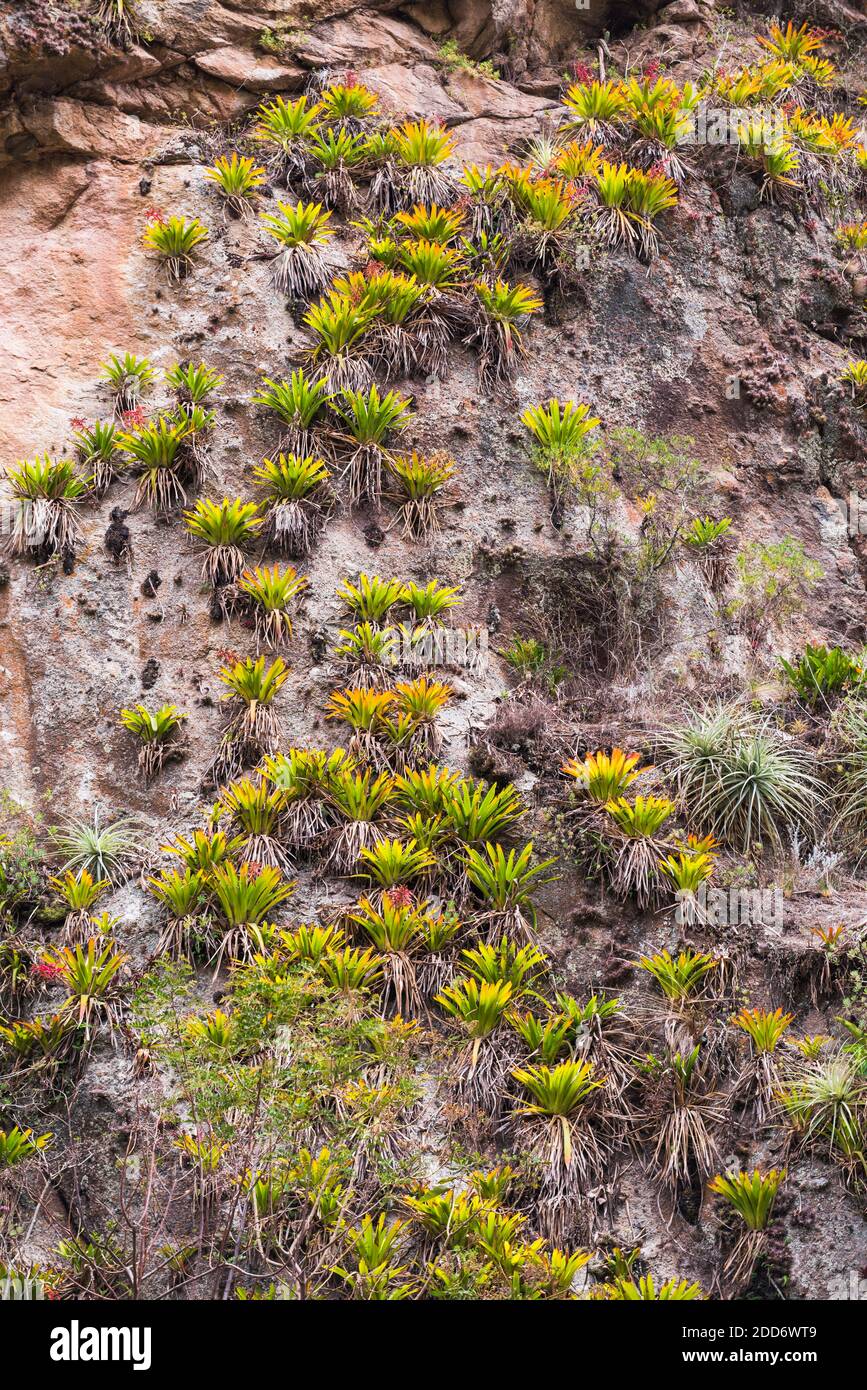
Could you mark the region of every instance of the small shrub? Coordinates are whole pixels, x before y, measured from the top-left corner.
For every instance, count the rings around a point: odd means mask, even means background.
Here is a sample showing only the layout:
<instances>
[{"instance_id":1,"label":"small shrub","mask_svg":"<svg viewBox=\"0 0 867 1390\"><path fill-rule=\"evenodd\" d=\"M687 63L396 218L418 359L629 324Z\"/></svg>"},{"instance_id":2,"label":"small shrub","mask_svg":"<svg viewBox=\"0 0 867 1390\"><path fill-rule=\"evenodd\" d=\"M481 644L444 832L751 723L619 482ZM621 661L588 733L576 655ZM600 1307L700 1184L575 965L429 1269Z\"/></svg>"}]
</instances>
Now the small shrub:
<instances>
[{"instance_id":1,"label":"small shrub","mask_svg":"<svg viewBox=\"0 0 867 1390\"><path fill-rule=\"evenodd\" d=\"M386 459L387 468L404 496L397 515L403 524L403 535L424 540L439 529L438 515L440 506L440 497L455 474L456 464L446 451L438 451L428 456L421 456L415 450L409 455L393 455Z\"/></svg>"},{"instance_id":2,"label":"small shrub","mask_svg":"<svg viewBox=\"0 0 867 1390\"><path fill-rule=\"evenodd\" d=\"M145 233L144 240L145 246L157 252L162 259L170 279L178 283L186 277L193 265L195 251L209 236L208 231L197 218L186 219L178 216L171 216L166 221L158 220L151 223Z\"/></svg>"},{"instance_id":3,"label":"small shrub","mask_svg":"<svg viewBox=\"0 0 867 1390\"><path fill-rule=\"evenodd\" d=\"M123 470L123 463L118 444L118 430L114 423L96 420L92 426L75 430L76 452L79 462L85 473L96 496L102 497L112 482Z\"/></svg>"},{"instance_id":4,"label":"small shrub","mask_svg":"<svg viewBox=\"0 0 867 1390\"><path fill-rule=\"evenodd\" d=\"M264 459L262 465L254 468L253 483L263 491L265 498L267 536L270 542L298 558L308 554L320 534L333 502L329 472L323 461L312 456L287 455L281 454L274 459Z\"/></svg>"},{"instance_id":5,"label":"small shrub","mask_svg":"<svg viewBox=\"0 0 867 1390\"><path fill-rule=\"evenodd\" d=\"M161 769L168 758L178 756L179 750L177 736L181 729L182 721L189 717L170 704L164 705L154 712L149 711L144 705L139 704L132 708L120 710L120 723L139 740L138 766L145 782L149 782Z\"/></svg>"},{"instance_id":6,"label":"small shrub","mask_svg":"<svg viewBox=\"0 0 867 1390\"><path fill-rule=\"evenodd\" d=\"M801 700L810 705L828 705L831 699L863 684L864 672L861 663L838 646L828 648L822 645L808 644L799 658L793 664L781 658L780 665L783 673Z\"/></svg>"},{"instance_id":7,"label":"small shrub","mask_svg":"<svg viewBox=\"0 0 867 1390\"><path fill-rule=\"evenodd\" d=\"M280 248L274 263L273 272L274 283L280 293L292 298L308 299L323 288L328 279L328 269L323 250L335 232L329 226L331 213L323 210L322 205L300 201L295 205L279 202L277 214L261 214L261 220L266 230Z\"/></svg>"},{"instance_id":8,"label":"small shrub","mask_svg":"<svg viewBox=\"0 0 867 1390\"><path fill-rule=\"evenodd\" d=\"M274 648L285 644L292 635L291 607L294 601L307 588L307 580L299 576L292 566L282 568L275 564L271 568L263 567L244 571L238 582L238 591L247 599L252 610L257 641L262 645Z\"/></svg>"},{"instance_id":9,"label":"small shrub","mask_svg":"<svg viewBox=\"0 0 867 1390\"><path fill-rule=\"evenodd\" d=\"M508 646L502 649L499 653L507 663L522 679L527 680L538 674L543 668L547 659L547 651L543 643L534 638L523 638L516 635L511 640Z\"/></svg>"},{"instance_id":10,"label":"small shrub","mask_svg":"<svg viewBox=\"0 0 867 1390\"><path fill-rule=\"evenodd\" d=\"M115 399L115 412L119 414L134 410L138 407L141 396L155 378L155 373L149 361L143 358L137 358L134 354L126 353L122 359L112 354L106 363L102 364L102 378L113 388Z\"/></svg>"},{"instance_id":11,"label":"small shrub","mask_svg":"<svg viewBox=\"0 0 867 1390\"><path fill-rule=\"evenodd\" d=\"M802 609L806 599L825 576L821 566L808 558L801 543L787 536L779 542L752 542L740 552L737 559L742 595L734 605L754 647L773 627L779 627Z\"/></svg>"},{"instance_id":12,"label":"small shrub","mask_svg":"<svg viewBox=\"0 0 867 1390\"><path fill-rule=\"evenodd\" d=\"M257 164L253 158L239 155L234 151L230 158L224 155L217 158L213 166L206 171L205 178L216 184L229 209L238 217L248 213L250 202L266 180L266 170Z\"/></svg>"},{"instance_id":13,"label":"small shrub","mask_svg":"<svg viewBox=\"0 0 867 1390\"><path fill-rule=\"evenodd\" d=\"M350 505L354 507L366 499L378 506L381 496L384 441L390 432L404 429L412 416L410 401L391 391L381 396L374 384L367 392L347 390L343 393L343 405L336 405L337 413L345 424L350 441L355 446L344 471L349 480Z\"/></svg>"},{"instance_id":14,"label":"small shrub","mask_svg":"<svg viewBox=\"0 0 867 1390\"><path fill-rule=\"evenodd\" d=\"M194 509L183 513L186 530L205 548L202 563L202 573L214 587L235 583L245 567L245 551L249 549L257 537L263 523L256 503L225 499L220 504L207 500L199 500Z\"/></svg>"},{"instance_id":15,"label":"small shrub","mask_svg":"<svg viewBox=\"0 0 867 1390\"><path fill-rule=\"evenodd\" d=\"M67 460L54 461L46 455L41 459L22 462L6 471L6 479L16 503L10 547L13 554L31 554L44 557L58 554L66 565L71 565L82 534L77 515L78 506L87 493L89 480L78 475L73 463Z\"/></svg>"},{"instance_id":16,"label":"small shrub","mask_svg":"<svg viewBox=\"0 0 867 1390\"><path fill-rule=\"evenodd\" d=\"M438 47L438 57L447 69L462 71L494 81L499 80L500 73L489 60L476 61L460 50L455 40L448 39Z\"/></svg>"}]
</instances>

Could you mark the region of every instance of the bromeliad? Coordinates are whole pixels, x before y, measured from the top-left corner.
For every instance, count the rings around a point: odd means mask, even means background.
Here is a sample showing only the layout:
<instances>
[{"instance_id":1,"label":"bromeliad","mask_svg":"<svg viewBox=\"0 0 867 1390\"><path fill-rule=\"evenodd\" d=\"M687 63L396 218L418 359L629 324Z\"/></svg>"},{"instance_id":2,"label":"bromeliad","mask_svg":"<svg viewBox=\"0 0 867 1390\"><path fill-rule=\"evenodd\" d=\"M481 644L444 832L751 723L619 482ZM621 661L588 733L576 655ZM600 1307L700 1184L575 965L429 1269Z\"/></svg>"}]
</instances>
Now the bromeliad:
<instances>
[{"instance_id":1,"label":"bromeliad","mask_svg":"<svg viewBox=\"0 0 867 1390\"><path fill-rule=\"evenodd\" d=\"M187 714L179 711L173 704L165 704L152 713L144 705L138 704L132 708L120 710L120 723L139 740L138 766L145 783L149 783L161 769L169 758L175 758L181 755L182 747L178 737Z\"/></svg>"}]
</instances>

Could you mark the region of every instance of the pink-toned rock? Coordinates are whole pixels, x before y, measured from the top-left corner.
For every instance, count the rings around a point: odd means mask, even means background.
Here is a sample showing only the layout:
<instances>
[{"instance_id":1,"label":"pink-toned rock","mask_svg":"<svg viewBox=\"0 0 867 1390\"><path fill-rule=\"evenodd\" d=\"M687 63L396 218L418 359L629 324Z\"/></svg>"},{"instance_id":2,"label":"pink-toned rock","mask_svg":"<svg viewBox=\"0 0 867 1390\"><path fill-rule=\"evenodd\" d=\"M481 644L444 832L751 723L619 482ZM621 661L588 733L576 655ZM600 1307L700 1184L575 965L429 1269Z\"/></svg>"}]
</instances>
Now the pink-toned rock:
<instances>
[{"instance_id":1,"label":"pink-toned rock","mask_svg":"<svg viewBox=\"0 0 867 1390\"><path fill-rule=\"evenodd\" d=\"M173 126L181 116L206 121L230 121L239 119L260 101L261 93L240 89L201 73L191 72L186 67L177 73L166 74L166 79L156 83L141 82L128 84L97 82L78 84L73 93L80 100L106 105L151 124Z\"/></svg>"},{"instance_id":2,"label":"pink-toned rock","mask_svg":"<svg viewBox=\"0 0 867 1390\"><path fill-rule=\"evenodd\" d=\"M12 166L0 172L0 234L7 255L4 297L4 349L0 363L0 454L7 459L61 447L83 383L93 379L108 350L139 341L140 324L125 276L125 261L141 234L143 207L133 170L108 162L71 162L60 157L40 163Z\"/></svg>"},{"instance_id":3,"label":"pink-toned rock","mask_svg":"<svg viewBox=\"0 0 867 1390\"><path fill-rule=\"evenodd\" d=\"M163 69L169 60L167 51L153 52L138 45L133 45L128 51L118 55L117 60L110 60L101 75L107 82L131 82L148 77ZM174 61L179 63L184 61L183 55L176 55Z\"/></svg>"},{"instance_id":4,"label":"pink-toned rock","mask_svg":"<svg viewBox=\"0 0 867 1390\"><path fill-rule=\"evenodd\" d=\"M403 6L401 12L405 14L427 34L437 37L446 35L453 26L453 19L444 0L420 0L420 3L410 3Z\"/></svg>"},{"instance_id":5,"label":"pink-toned rock","mask_svg":"<svg viewBox=\"0 0 867 1390\"><path fill-rule=\"evenodd\" d=\"M490 79L465 71L455 71L446 76L445 87L449 95L468 112L470 118L494 118L503 120L526 119L553 107L556 103L544 98L523 93L504 81Z\"/></svg>"},{"instance_id":6,"label":"pink-toned rock","mask_svg":"<svg viewBox=\"0 0 867 1390\"><path fill-rule=\"evenodd\" d=\"M547 63L568 61L589 41L594 41L607 28L613 28L612 20L621 20L623 12L618 0L588 0L580 8L575 0L538 0L531 6L523 0L478 0L456 0L461 8L461 17L456 34L459 46L474 56L481 57L498 50L508 50L515 73ZM660 0L635 0L629 7L630 22L636 22L653 14L659 7ZM492 34L485 20L486 14L491 16ZM478 36L473 39L473 30L478 30Z\"/></svg>"},{"instance_id":7,"label":"pink-toned rock","mask_svg":"<svg viewBox=\"0 0 867 1390\"><path fill-rule=\"evenodd\" d=\"M318 26L315 32L290 38L289 48L300 60L312 66L359 68L436 58L437 46L414 27L393 16L360 11L346 17L331 20Z\"/></svg>"},{"instance_id":8,"label":"pink-toned rock","mask_svg":"<svg viewBox=\"0 0 867 1390\"><path fill-rule=\"evenodd\" d=\"M454 20L454 28L449 37L453 38L459 49L473 57L487 58L497 45L499 36L505 30L499 13L510 4L516 12L524 6L524 0L507 0L505 5L499 0L450 0L449 11ZM528 29L528 16L524 8L523 19L524 27ZM511 15L506 18L505 29L511 26Z\"/></svg>"},{"instance_id":9,"label":"pink-toned rock","mask_svg":"<svg viewBox=\"0 0 867 1390\"><path fill-rule=\"evenodd\" d=\"M661 24L656 27L641 31L628 46L631 62L641 67L657 55L661 44L665 45L667 60L666 74L676 81L682 80L682 70L678 70L678 64L686 64L692 61L700 41L700 30L685 24Z\"/></svg>"},{"instance_id":10,"label":"pink-toned rock","mask_svg":"<svg viewBox=\"0 0 867 1390\"><path fill-rule=\"evenodd\" d=\"M8 118L10 124L8 135L0 124L0 134L6 154L0 156L0 162L7 162L14 157L63 153L136 162L152 157L165 139L165 131L141 121L138 117L105 106L83 102L64 97L29 102Z\"/></svg>"},{"instance_id":11,"label":"pink-toned rock","mask_svg":"<svg viewBox=\"0 0 867 1390\"><path fill-rule=\"evenodd\" d=\"M541 0L532 13L531 34L531 53L534 58L542 51L548 59L568 56L574 47L583 40L588 31L598 27L600 20L598 8L590 5L585 8L578 8L573 0Z\"/></svg>"},{"instance_id":12,"label":"pink-toned rock","mask_svg":"<svg viewBox=\"0 0 867 1390\"><path fill-rule=\"evenodd\" d=\"M502 123L485 118L466 121L455 128L456 143L455 156L463 162L483 165L490 162L496 164L502 162L507 156L516 152L516 146L539 134L539 123L533 119L517 120L504 127Z\"/></svg>"},{"instance_id":13,"label":"pink-toned rock","mask_svg":"<svg viewBox=\"0 0 867 1390\"><path fill-rule=\"evenodd\" d=\"M232 86L256 92L271 91L277 92L298 90L303 84L305 74L303 69L296 64L253 52L247 47L225 45L210 52L193 55L192 62L197 69Z\"/></svg>"},{"instance_id":14,"label":"pink-toned rock","mask_svg":"<svg viewBox=\"0 0 867 1390\"><path fill-rule=\"evenodd\" d=\"M535 70L532 74L522 78L517 84L519 90L533 96L544 97L556 102L563 87L563 67L557 68L550 66Z\"/></svg>"},{"instance_id":15,"label":"pink-toned rock","mask_svg":"<svg viewBox=\"0 0 867 1390\"><path fill-rule=\"evenodd\" d=\"M441 84L436 70L426 63L408 67L395 63L363 71L364 82L379 94L386 109L416 119L420 117L438 118L450 123L461 121L466 117L466 110L450 97Z\"/></svg>"},{"instance_id":16,"label":"pink-toned rock","mask_svg":"<svg viewBox=\"0 0 867 1390\"><path fill-rule=\"evenodd\" d=\"M189 56L224 45L246 44L252 52L260 34L277 19L288 16L275 15L276 5L249 3L236 6L223 5L214 0L191 5L188 0L138 0L137 9L140 24L167 46Z\"/></svg>"}]
</instances>

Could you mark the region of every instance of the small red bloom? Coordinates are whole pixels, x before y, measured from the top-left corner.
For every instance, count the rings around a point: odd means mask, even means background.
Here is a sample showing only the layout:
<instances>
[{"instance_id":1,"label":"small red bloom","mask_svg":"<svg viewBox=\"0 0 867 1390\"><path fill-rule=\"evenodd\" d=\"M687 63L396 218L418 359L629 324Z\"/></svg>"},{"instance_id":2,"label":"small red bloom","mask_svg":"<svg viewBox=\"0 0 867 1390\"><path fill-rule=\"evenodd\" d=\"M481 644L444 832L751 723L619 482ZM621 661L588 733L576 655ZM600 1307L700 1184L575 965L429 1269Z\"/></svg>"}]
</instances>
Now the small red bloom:
<instances>
[{"instance_id":1,"label":"small red bloom","mask_svg":"<svg viewBox=\"0 0 867 1390\"><path fill-rule=\"evenodd\" d=\"M86 428L87 421L84 418L75 416L70 418L69 422L70 428L78 430Z\"/></svg>"},{"instance_id":2,"label":"small red bloom","mask_svg":"<svg viewBox=\"0 0 867 1390\"><path fill-rule=\"evenodd\" d=\"M122 420L127 430L134 430L139 428L146 424L147 418L145 411L142 407L136 407L122 413Z\"/></svg>"},{"instance_id":3,"label":"small red bloom","mask_svg":"<svg viewBox=\"0 0 867 1390\"><path fill-rule=\"evenodd\" d=\"M165 215L162 209L151 207L147 209L145 215L147 220L154 223L163 223L165 220Z\"/></svg>"},{"instance_id":4,"label":"small red bloom","mask_svg":"<svg viewBox=\"0 0 867 1390\"><path fill-rule=\"evenodd\" d=\"M39 961L34 963L30 970L32 974L48 982L51 982L63 978L63 972L61 968L52 962L46 961Z\"/></svg>"},{"instance_id":5,"label":"small red bloom","mask_svg":"<svg viewBox=\"0 0 867 1390\"><path fill-rule=\"evenodd\" d=\"M408 886L404 885L398 885L391 889L389 895L392 905L399 908L407 908L411 907L414 901L414 895Z\"/></svg>"},{"instance_id":6,"label":"small red bloom","mask_svg":"<svg viewBox=\"0 0 867 1390\"><path fill-rule=\"evenodd\" d=\"M593 74L590 68L586 62L579 60L575 60L572 65L572 71L574 77L578 83L589 84L593 79Z\"/></svg>"}]
</instances>

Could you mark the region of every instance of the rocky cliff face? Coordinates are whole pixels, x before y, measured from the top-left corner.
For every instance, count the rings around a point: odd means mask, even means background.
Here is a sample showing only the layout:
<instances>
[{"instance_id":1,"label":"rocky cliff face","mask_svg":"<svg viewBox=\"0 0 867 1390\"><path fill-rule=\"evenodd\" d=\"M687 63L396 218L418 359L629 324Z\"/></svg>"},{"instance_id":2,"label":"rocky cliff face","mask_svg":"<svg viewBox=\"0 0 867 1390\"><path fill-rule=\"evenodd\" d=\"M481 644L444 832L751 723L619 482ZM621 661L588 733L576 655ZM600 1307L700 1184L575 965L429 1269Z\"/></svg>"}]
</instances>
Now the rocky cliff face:
<instances>
[{"instance_id":1,"label":"rocky cliff face","mask_svg":"<svg viewBox=\"0 0 867 1390\"><path fill-rule=\"evenodd\" d=\"M392 508L336 512L303 567L309 585L295 625L283 702L286 746L334 746L322 711L338 678L328 652L342 623L337 586L360 571L461 587L461 620L487 630L492 650L485 670L454 674L442 762L518 788L538 843L557 848L564 794L556 769L567 754L620 745L651 750L653 731L707 697L747 694L785 724L775 662L816 639L854 649L867 642L867 546L840 504L867 491L864 415L839 383L845 364L865 351L864 272L837 250L834 216L760 198L757 178L695 149L676 207L660 219L661 251L646 264L623 248L599 254L557 294L550 288L514 381L479 388L476 354L455 341L446 375L399 382L413 401L412 445L424 454L443 448L458 461L457 481L439 532L421 544L401 534ZM234 149L259 103L353 73L396 119L434 118L454 133L456 164L518 160L553 127L566 74L585 64L619 76L658 70L678 83L759 60L760 14L718 10L710 0L575 5L565 0L429 0L400 4L137 2L134 37L111 43L87 5L0 4L0 225L5 265L4 350L0 358L0 445L3 461L68 451L75 423L107 417L112 405L98 374L109 353L135 352L160 368L200 358L224 376L211 455L213 497L250 495L250 468L278 448L279 427L252 399L263 377L286 377L310 341L301 319L275 291L256 222L226 218L204 172L217 154ZM217 668L244 638L215 614L181 523L131 508L134 484L125 480L82 510L84 539L72 568L6 559L0 591L0 704L4 792L42 817L137 814L154 857L163 836L197 825L210 798L205 779L223 723ZM552 397L588 401L606 430L629 425L647 438L688 436L703 479L702 511L731 517L741 545L793 536L824 578L781 628L750 635L717 608L695 567L680 561L666 576L658 630L636 662L612 663L578 598L584 573L582 517L576 507L554 521L544 478L528 464L521 412ZM538 894L541 936L571 990L624 989L636 1024L646 1004L630 961L678 940L669 918L613 902L565 853L559 881ZM799 1033L832 1030L842 1001L787 992L811 949L810 929L843 922L856 935L864 908L857 877L847 870L830 900L799 867L783 926L709 940L739 962L737 1002L794 1009ZM827 1162L792 1155L783 1264L792 1296L833 1297L864 1247L861 1206ZM686 1201L661 1223L655 1182L637 1158L614 1168L599 1230L624 1247L641 1243L653 1269L720 1288L715 1232ZM76 1123L89 1153L109 1129L132 1134L136 1106L156 1107L154 1078L132 1080L127 1058L106 1046L81 1084ZM185 756L145 787L117 711L141 700L187 710ZM69 1168L57 1165L58 1203L33 1224L27 1257L49 1263L59 1229L97 1225L113 1191L111 1170L92 1175L93 1196L69 1191ZM141 238L154 212L199 216L212 232L187 280L171 286ZM846 75L834 90L838 108L857 119L856 96L865 86L863 13L829 1L811 7ZM155 949L160 916L150 896L128 884L108 904L123 920L122 944L139 970ZM324 919L353 902L353 883L301 872L292 921ZM497 648L538 633L565 680L519 684ZM718 1162L783 1163L783 1129L750 1140L728 1129ZM442 1103L429 1095L416 1135L429 1172L448 1172ZM343 217L327 255L334 274L363 265L358 231ZM122 508L131 551L118 562L104 547L113 508ZM641 489L621 500L624 531L642 536ZM203 971L198 1003L213 1004L215 986ZM442 1069L428 1058L426 1076L434 1092ZM756 871L731 859L731 882Z\"/></svg>"}]
</instances>

